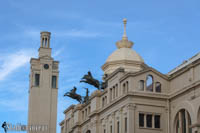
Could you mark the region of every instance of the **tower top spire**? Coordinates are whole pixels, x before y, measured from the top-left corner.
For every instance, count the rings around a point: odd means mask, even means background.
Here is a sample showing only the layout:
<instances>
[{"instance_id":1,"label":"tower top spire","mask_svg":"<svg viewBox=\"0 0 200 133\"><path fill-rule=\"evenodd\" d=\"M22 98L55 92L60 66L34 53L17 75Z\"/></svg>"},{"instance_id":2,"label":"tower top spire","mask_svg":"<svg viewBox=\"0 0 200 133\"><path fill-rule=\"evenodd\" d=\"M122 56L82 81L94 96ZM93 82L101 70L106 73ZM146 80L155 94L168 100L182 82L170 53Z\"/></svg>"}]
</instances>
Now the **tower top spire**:
<instances>
[{"instance_id":1,"label":"tower top spire","mask_svg":"<svg viewBox=\"0 0 200 133\"><path fill-rule=\"evenodd\" d=\"M41 33L40 31L40 44L39 53L39 57L42 57L47 56L51 57L51 53L50 42L51 32L46 31L42 31Z\"/></svg>"},{"instance_id":2,"label":"tower top spire","mask_svg":"<svg viewBox=\"0 0 200 133\"><path fill-rule=\"evenodd\" d=\"M122 37L122 41L121 39L120 41L116 42L116 44L119 49L122 48L132 48L132 47L134 43L131 41L129 41L126 33L126 29L127 19L125 19L127 18L123 19L124 28L124 32Z\"/></svg>"},{"instance_id":3,"label":"tower top spire","mask_svg":"<svg viewBox=\"0 0 200 133\"><path fill-rule=\"evenodd\" d=\"M41 34L41 46L40 47L46 48L50 48L50 41L51 33L47 31L43 31L39 34Z\"/></svg>"}]
</instances>

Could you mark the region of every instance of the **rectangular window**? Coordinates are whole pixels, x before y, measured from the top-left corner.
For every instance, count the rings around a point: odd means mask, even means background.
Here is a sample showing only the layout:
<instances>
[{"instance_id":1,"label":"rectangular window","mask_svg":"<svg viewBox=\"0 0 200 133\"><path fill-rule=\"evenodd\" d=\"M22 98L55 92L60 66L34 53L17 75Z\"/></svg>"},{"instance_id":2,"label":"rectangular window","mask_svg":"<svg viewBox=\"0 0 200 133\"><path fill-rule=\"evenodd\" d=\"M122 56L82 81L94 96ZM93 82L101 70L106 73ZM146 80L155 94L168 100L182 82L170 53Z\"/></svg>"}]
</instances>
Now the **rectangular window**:
<instances>
[{"instance_id":1,"label":"rectangular window","mask_svg":"<svg viewBox=\"0 0 200 133\"><path fill-rule=\"evenodd\" d=\"M127 123L127 116L125 119L125 133L127 133L127 128L128 130Z\"/></svg>"},{"instance_id":2,"label":"rectangular window","mask_svg":"<svg viewBox=\"0 0 200 133\"><path fill-rule=\"evenodd\" d=\"M113 91L112 93L112 88L110 88L110 103L112 100L112 95Z\"/></svg>"},{"instance_id":3,"label":"rectangular window","mask_svg":"<svg viewBox=\"0 0 200 133\"><path fill-rule=\"evenodd\" d=\"M104 107L104 98L102 98L102 107Z\"/></svg>"},{"instance_id":4,"label":"rectangular window","mask_svg":"<svg viewBox=\"0 0 200 133\"><path fill-rule=\"evenodd\" d=\"M104 133L106 133L106 129L104 129Z\"/></svg>"},{"instance_id":5,"label":"rectangular window","mask_svg":"<svg viewBox=\"0 0 200 133\"><path fill-rule=\"evenodd\" d=\"M57 76L52 76L52 88L57 88Z\"/></svg>"},{"instance_id":6,"label":"rectangular window","mask_svg":"<svg viewBox=\"0 0 200 133\"><path fill-rule=\"evenodd\" d=\"M110 133L112 133L112 126L110 126Z\"/></svg>"},{"instance_id":7,"label":"rectangular window","mask_svg":"<svg viewBox=\"0 0 200 133\"><path fill-rule=\"evenodd\" d=\"M116 86L116 97L118 97L118 83Z\"/></svg>"},{"instance_id":8,"label":"rectangular window","mask_svg":"<svg viewBox=\"0 0 200 133\"><path fill-rule=\"evenodd\" d=\"M155 128L160 128L160 115L156 115L155 114L154 119Z\"/></svg>"},{"instance_id":9,"label":"rectangular window","mask_svg":"<svg viewBox=\"0 0 200 133\"><path fill-rule=\"evenodd\" d=\"M35 86L39 86L40 80L40 74L35 74Z\"/></svg>"},{"instance_id":10,"label":"rectangular window","mask_svg":"<svg viewBox=\"0 0 200 133\"><path fill-rule=\"evenodd\" d=\"M84 111L82 111L82 120L84 120Z\"/></svg>"},{"instance_id":11,"label":"rectangular window","mask_svg":"<svg viewBox=\"0 0 200 133\"><path fill-rule=\"evenodd\" d=\"M144 114L141 114L140 112L139 117L139 127L144 127Z\"/></svg>"},{"instance_id":12,"label":"rectangular window","mask_svg":"<svg viewBox=\"0 0 200 133\"><path fill-rule=\"evenodd\" d=\"M117 133L120 133L120 124L118 120L117 125Z\"/></svg>"},{"instance_id":13,"label":"rectangular window","mask_svg":"<svg viewBox=\"0 0 200 133\"><path fill-rule=\"evenodd\" d=\"M148 128L152 128L152 115L151 114L147 114L146 117L146 125Z\"/></svg>"}]
</instances>

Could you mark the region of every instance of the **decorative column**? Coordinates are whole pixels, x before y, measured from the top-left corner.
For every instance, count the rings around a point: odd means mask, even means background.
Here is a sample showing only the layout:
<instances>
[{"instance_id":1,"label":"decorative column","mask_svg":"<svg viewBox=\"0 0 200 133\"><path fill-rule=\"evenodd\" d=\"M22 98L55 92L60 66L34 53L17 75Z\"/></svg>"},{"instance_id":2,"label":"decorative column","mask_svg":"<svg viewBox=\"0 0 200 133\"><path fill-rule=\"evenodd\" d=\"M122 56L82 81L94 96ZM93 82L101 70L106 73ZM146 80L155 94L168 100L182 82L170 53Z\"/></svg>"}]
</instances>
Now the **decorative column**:
<instances>
[{"instance_id":1,"label":"decorative column","mask_svg":"<svg viewBox=\"0 0 200 133\"><path fill-rule=\"evenodd\" d=\"M109 91L109 100L111 103L112 99L112 88L110 88Z\"/></svg>"},{"instance_id":2,"label":"decorative column","mask_svg":"<svg viewBox=\"0 0 200 133\"><path fill-rule=\"evenodd\" d=\"M123 133L123 124L124 126L123 121L123 108L122 108L119 110L120 114L120 133Z\"/></svg>"},{"instance_id":3,"label":"decorative column","mask_svg":"<svg viewBox=\"0 0 200 133\"><path fill-rule=\"evenodd\" d=\"M179 133L183 133L182 130L182 121L181 110L178 114L179 116L179 120L178 118L179 122Z\"/></svg>"},{"instance_id":4,"label":"decorative column","mask_svg":"<svg viewBox=\"0 0 200 133\"><path fill-rule=\"evenodd\" d=\"M185 115L186 127L186 133L189 133L189 128L188 123L189 125L188 121L189 123L188 118L188 113L185 109Z\"/></svg>"},{"instance_id":5,"label":"decorative column","mask_svg":"<svg viewBox=\"0 0 200 133\"><path fill-rule=\"evenodd\" d=\"M146 87L146 80L144 80L144 90L145 92L147 88Z\"/></svg>"},{"instance_id":6,"label":"decorative column","mask_svg":"<svg viewBox=\"0 0 200 133\"><path fill-rule=\"evenodd\" d=\"M152 114L152 128L155 128L154 122L154 118L155 114Z\"/></svg>"},{"instance_id":7,"label":"decorative column","mask_svg":"<svg viewBox=\"0 0 200 133\"><path fill-rule=\"evenodd\" d=\"M113 128L112 133L115 133L116 130L115 129L116 125L115 127L115 113L112 113L112 130Z\"/></svg>"},{"instance_id":8,"label":"decorative column","mask_svg":"<svg viewBox=\"0 0 200 133\"><path fill-rule=\"evenodd\" d=\"M105 125L106 133L109 133L109 125L108 116L107 116L105 121Z\"/></svg>"},{"instance_id":9,"label":"decorative column","mask_svg":"<svg viewBox=\"0 0 200 133\"><path fill-rule=\"evenodd\" d=\"M135 133L134 128L135 130L135 113L136 105L134 104L129 104L127 107L128 111L127 118L128 121L127 122L128 126L127 124L128 128L128 132L126 133Z\"/></svg>"},{"instance_id":10,"label":"decorative column","mask_svg":"<svg viewBox=\"0 0 200 133\"><path fill-rule=\"evenodd\" d=\"M144 127L146 128L147 127L146 122L147 122L146 118L146 114L144 114Z\"/></svg>"},{"instance_id":11,"label":"decorative column","mask_svg":"<svg viewBox=\"0 0 200 133\"><path fill-rule=\"evenodd\" d=\"M113 87L113 101L115 98L115 87Z\"/></svg>"}]
</instances>

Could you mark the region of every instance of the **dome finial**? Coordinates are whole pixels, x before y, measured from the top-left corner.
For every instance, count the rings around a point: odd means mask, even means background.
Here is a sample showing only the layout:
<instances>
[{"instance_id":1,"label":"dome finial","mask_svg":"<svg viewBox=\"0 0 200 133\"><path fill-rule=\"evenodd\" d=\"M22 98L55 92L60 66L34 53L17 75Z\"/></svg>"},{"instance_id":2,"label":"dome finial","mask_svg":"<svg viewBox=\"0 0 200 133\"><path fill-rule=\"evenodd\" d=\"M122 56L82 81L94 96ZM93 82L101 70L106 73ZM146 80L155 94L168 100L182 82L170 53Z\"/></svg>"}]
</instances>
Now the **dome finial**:
<instances>
[{"instance_id":1,"label":"dome finial","mask_svg":"<svg viewBox=\"0 0 200 133\"><path fill-rule=\"evenodd\" d=\"M124 33L122 38L123 39L117 42L116 43L117 47L120 48L131 48L132 47L134 43L133 42L128 40L128 38L126 34L126 29L127 19L123 19L124 27Z\"/></svg>"},{"instance_id":2,"label":"dome finial","mask_svg":"<svg viewBox=\"0 0 200 133\"><path fill-rule=\"evenodd\" d=\"M123 20L124 26L124 30L123 39L127 40L126 29L127 19L125 17Z\"/></svg>"}]
</instances>

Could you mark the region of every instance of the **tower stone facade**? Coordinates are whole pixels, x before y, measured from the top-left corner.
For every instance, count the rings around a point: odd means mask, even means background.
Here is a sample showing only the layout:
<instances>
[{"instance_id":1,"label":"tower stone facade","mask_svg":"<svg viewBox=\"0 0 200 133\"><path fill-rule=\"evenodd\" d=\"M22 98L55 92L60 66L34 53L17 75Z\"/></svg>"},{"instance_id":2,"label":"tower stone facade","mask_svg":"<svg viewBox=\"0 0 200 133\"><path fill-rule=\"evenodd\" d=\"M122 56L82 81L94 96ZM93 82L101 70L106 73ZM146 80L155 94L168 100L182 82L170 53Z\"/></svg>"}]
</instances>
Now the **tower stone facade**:
<instances>
[{"instance_id":1,"label":"tower stone facade","mask_svg":"<svg viewBox=\"0 0 200 133\"><path fill-rule=\"evenodd\" d=\"M46 133L56 133L57 113L57 105L58 87L58 83L59 71L58 70L59 62L54 60L51 56L50 39L51 32L41 32L41 38L39 52L39 57L37 58L31 58L30 62L31 66L30 75L29 99L28 120L28 125L32 127L29 132L29 133L36 132L41 133L39 132Z\"/></svg>"}]
</instances>

